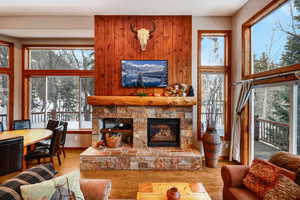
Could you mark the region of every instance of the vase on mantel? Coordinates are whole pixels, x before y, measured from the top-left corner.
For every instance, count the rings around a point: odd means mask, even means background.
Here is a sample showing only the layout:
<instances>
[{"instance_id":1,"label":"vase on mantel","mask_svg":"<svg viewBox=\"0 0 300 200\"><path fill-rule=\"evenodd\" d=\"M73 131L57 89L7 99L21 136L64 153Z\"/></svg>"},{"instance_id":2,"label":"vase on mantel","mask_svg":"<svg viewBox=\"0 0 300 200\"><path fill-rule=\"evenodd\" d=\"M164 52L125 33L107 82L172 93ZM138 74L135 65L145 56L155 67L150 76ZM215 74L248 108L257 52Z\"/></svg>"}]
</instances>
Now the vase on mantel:
<instances>
[{"instance_id":1,"label":"vase on mantel","mask_svg":"<svg viewBox=\"0 0 300 200\"><path fill-rule=\"evenodd\" d=\"M205 158L206 166L209 167L216 168L218 165L219 156L221 147L221 138L217 132L215 128L207 128L206 132L205 133L202 138L205 156Z\"/></svg>"}]
</instances>

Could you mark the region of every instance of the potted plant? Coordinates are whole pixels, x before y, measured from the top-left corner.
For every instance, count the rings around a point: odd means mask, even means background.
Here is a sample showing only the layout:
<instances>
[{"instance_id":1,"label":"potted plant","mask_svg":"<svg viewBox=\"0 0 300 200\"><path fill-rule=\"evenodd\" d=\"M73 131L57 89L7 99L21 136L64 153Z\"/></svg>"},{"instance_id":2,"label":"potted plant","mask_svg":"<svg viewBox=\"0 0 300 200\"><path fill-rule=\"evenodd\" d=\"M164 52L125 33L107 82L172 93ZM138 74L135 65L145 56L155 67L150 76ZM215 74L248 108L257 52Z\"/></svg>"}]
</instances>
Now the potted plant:
<instances>
[{"instance_id":1,"label":"potted plant","mask_svg":"<svg viewBox=\"0 0 300 200\"><path fill-rule=\"evenodd\" d=\"M222 85L222 81L215 78L213 86L210 90L209 94L210 98L208 100L206 107L206 130L202 138L205 156L205 158L206 166L214 168L218 166L219 152L220 154L221 144L221 138L217 132L216 128L217 122L218 113L217 112L217 103L220 98L219 92Z\"/></svg>"}]
</instances>

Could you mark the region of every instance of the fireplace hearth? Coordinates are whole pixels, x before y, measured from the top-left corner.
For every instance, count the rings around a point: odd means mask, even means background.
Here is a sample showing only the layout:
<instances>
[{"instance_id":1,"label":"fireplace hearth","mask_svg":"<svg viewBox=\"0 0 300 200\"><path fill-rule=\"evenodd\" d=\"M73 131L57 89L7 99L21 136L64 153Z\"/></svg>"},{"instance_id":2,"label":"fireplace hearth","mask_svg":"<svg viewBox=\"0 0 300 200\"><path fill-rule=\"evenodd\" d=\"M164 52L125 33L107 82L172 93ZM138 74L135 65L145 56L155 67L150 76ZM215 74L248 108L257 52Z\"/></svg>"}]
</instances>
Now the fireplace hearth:
<instances>
[{"instance_id":1,"label":"fireplace hearth","mask_svg":"<svg viewBox=\"0 0 300 200\"><path fill-rule=\"evenodd\" d=\"M202 164L202 156L198 149L192 148L194 139L193 128L193 107L196 103L195 97L124 97L112 97L98 96L90 99L89 103L93 105L93 128L92 141L93 147L88 148L80 157L80 168L84 171L108 169L145 170L197 170L201 168ZM101 129L109 128L116 129L123 134L128 131L119 126L120 119L128 120L131 124L130 129L132 136L132 141L131 145L125 144L118 148L94 148L102 135ZM102 126L105 119L113 120L112 126ZM128 124L127 120L124 124Z\"/></svg>"},{"instance_id":2,"label":"fireplace hearth","mask_svg":"<svg viewBox=\"0 0 300 200\"><path fill-rule=\"evenodd\" d=\"M180 145L180 119L167 119L153 118L149 118L147 121L147 127L148 143L148 147L179 147Z\"/></svg>"}]
</instances>

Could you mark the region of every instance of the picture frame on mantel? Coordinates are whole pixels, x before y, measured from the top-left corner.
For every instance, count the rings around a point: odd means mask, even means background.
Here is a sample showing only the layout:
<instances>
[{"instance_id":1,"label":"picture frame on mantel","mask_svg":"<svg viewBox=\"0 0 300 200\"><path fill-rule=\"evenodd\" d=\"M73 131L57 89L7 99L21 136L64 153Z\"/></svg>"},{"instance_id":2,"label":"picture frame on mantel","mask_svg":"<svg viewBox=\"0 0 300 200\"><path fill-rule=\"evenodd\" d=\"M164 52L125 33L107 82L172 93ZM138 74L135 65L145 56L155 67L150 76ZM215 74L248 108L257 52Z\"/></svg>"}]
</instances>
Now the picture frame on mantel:
<instances>
[{"instance_id":1,"label":"picture frame on mantel","mask_svg":"<svg viewBox=\"0 0 300 200\"><path fill-rule=\"evenodd\" d=\"M168 60L121 60L121 83L122 87L127 88L164 88L168 86Z\"/></svg>"}]
</instances>

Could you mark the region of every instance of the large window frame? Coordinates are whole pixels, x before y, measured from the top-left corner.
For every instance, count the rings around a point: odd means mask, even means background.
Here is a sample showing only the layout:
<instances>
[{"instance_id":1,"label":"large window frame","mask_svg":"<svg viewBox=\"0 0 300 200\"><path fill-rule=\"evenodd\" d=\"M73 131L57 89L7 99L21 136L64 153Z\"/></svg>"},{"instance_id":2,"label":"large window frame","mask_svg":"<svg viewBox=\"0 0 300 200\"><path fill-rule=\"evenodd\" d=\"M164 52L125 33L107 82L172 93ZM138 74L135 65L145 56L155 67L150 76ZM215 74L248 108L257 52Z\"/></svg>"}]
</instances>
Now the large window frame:
<instances>
[{"instance_id":1,"label":"large window frame","mask_svg":"<svg viewBox=\"0 0 300 200\"><path fill-rule=\"evenodd\" d=\"M201 99L201 95L202 91L201 90L202 74L208 73L223 74L224 76L224 140L230 140L231 134L231 91L229 86L231 82L231 30L198 30L198 51L197 58L198 56L197 65L197 78L198 92L197 99L198 97L197 112L197 132L198 140L201 140L203 133L201 133L201 128L202 124L201 115L202 111L201 104L202 100ZM224 66L209 66L201 65L201 40L202 36L220 36L224 37L225 41L224 50Z\"/></svg>"},{"instance_id":2,"label":"large window frame","mask_svg":"<svg viewBox=\"0 0 300 200\"><path fill-rule=\"evenodd\" d=\"M285 3L289 0L273 0L249 19L242 25L242 80L253 80L254 87L284 83L292 82L293 81L298 80L294 72L299 71L300 69L300 64L296 64L266 71L253 74L251 70L252 70L252 60L251 31L251 27L261 20L263 19ZM252 112L251 111L250 102L245 107L242 112L241 121L241 154L241 163L246 164L250 164L252 157L251 152L253 148L251 142L253 135L250 134L253 132L252 122L253 120L251 116ZM294 128L294 122L292 118L290 124ZM292 102L292 108L296 107L294 102ZM291 133L291 137L295 137ZM294 150L294 143L293 146L293 152ZM295 86L293 90L295 90Z\"/></svg>"},{"instance_id":3,"label":"large window frame","mask_svg":"<svg viewBox=\"0 0 300 200\"><path fill-rule=\"evenodd\" d=\"M9 53L8 66L4 68L5 67L0 67L0 74L3 74L8 76L9 80L9 97L8 114L7 112L8 118L8 122L7 126L9 130L12 128L12 122L14 118L13 114L14 98L14 44L12 43L0 40L0 45L7 46L9 49Z\"/></svg>"},{"instance_id":4,"label":"large window frame","mask_svg":"<svg viewBox=\"0 0 300 200\"><path fill-rule=\"evenodd\" d=\"M48 48L51 49L77 49L87 48L91 49L94 48L94 45L55 45L35 44L30 44L26 45L23 45L22 50L22 79L22 119L29 119L30 117L30 79L32 77L37 77L60 76L77 76L80 78L92 78L96 81L95 67L90 70L68 70L70 69L64 70L43 70L29 69L28 64L29 66L29 49L42 49L44 50ZM91 129L80 129L76 130L72 130L68 133L80 133L84 134L87 133L91 133Z\"/></svg>"},{"instance_id":5,"label":"large window frame","mask_svg":"<svg viewBox=\"0 0 300 200\"><path fill-rule=\"evenodd\" d=\"M287 151L294 154L297 154L297 120L299 116L298 116L297 112L298 102L297 104L298 96L298 87L300 87L299 82L297 81L289 81L285 82L275 83L269 84L263 84L257 85L252 89L261 88L270 88L275 87L286 86L288 87L290 104L289 109L289 114L288 131L289 135L288 136L288 147ZM254 155L254 151L255 129L255 125L254 120L255 122L254 109L255 105L253 104L254 102L254 97L252 94L252 98L251 98L249 103L250 111L250 122L251 126L249 138L249 161L251 161L255 158ZM279 124L284 124L286 123L276 122Z\"/></svg>"},{"instance_id":6,"label":"large window frame","mask_svg":"<svg viewBox=\"0 0 300 200\"><path fill-rule=\"evenodd\" d=\"M276 75L280 73L287 73L293 71L300 70L300 64L296 64L266 71L257 73L252 73L252 56L251 33L251 27L261 20L263 19L285 3L289 1L290 0L272 0L271 2L249 19L242 25L242 53L243 53L242 57L243 61L242 72L242 79L247 80L247 79L251 79L262 78L268 76L272 76ZM275 80L275 78L273 82L280 82L283 80L287 80L285 79L279 79ZM291 76L287 79L290 80L296 80L296 78Z\"/></svg>"}]
</instances>

